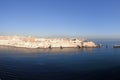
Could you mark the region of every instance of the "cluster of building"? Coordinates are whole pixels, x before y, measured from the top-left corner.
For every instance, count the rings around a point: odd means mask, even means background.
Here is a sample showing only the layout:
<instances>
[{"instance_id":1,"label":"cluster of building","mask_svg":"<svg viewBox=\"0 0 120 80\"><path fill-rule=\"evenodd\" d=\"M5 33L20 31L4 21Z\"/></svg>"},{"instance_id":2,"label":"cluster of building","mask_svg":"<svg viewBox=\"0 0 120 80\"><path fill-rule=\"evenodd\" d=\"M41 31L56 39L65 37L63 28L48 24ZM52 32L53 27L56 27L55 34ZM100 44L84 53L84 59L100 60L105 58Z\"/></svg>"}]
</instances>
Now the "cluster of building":
<instances>
[{"instance_id":1,"label":"cluster of building","mask_svg":"<svg viewBox=\"0 0 120 80\"><path fill-rule=\"evenodd\" d=\"M80 47L78 48L87 47L96 47L96 44L95 43L91 41L87 41L77 38L42 38L28 37L13 36L0 36L0 45L9 46L19 47L32 48L53 48L60 47L58 48L71 47Z\"/></svg>"}]
</instances>

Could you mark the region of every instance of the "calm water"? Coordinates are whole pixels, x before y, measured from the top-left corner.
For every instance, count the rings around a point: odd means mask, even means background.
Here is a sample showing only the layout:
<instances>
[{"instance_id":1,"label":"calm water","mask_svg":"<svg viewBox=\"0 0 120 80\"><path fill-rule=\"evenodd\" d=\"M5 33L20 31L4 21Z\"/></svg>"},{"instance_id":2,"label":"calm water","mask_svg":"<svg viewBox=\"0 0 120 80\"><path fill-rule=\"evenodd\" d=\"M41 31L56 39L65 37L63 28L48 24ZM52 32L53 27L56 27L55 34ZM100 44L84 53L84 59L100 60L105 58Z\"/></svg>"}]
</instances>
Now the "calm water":
<instances>
[{"instance_id":1,"label":"calm water","mask_svg":"<svg viewBox=\"0 0 120 80\"><path fill-rule=\"evenodd\" d=\"M71 48L57 49L25 49L19 48L1 47L0 50L0 80L120 80L120 48L116 49L111 47L116 43L116 44L120 43L120 41L116 40L96 40L98 41L95 40L96 43L100 43L104 44L102 48L98 48L76 49ZM105 48L106 43L107 44L109 44L109 48Z\"/></svg>"}]
</instances>

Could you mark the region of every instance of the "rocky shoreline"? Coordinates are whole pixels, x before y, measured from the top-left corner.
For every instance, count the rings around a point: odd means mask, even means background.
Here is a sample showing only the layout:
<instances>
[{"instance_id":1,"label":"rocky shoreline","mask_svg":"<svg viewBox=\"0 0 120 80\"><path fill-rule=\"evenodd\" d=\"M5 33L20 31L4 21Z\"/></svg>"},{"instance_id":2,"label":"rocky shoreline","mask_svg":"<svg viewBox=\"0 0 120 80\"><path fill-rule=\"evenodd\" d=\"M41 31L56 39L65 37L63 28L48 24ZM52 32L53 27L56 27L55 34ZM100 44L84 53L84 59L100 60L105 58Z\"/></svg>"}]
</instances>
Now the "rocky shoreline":
<instances>
[{"instance_id":1,"label":"rocky shoreline","mask_svg":"<svg viewBox=\"0 0 120 80\"><path fill-rule=\"evenodd\" d=\"M82 47L89 48L96 47L96 44L94 42L85 40L78 38L41 38L29 37L31 36L27 37L13 36L0 36L0 45L3 46L9 46L16 47L31 48L72 48L70 47L76 48L74 47L80 48L84 48Z\"/></svg>"}]
</instances>

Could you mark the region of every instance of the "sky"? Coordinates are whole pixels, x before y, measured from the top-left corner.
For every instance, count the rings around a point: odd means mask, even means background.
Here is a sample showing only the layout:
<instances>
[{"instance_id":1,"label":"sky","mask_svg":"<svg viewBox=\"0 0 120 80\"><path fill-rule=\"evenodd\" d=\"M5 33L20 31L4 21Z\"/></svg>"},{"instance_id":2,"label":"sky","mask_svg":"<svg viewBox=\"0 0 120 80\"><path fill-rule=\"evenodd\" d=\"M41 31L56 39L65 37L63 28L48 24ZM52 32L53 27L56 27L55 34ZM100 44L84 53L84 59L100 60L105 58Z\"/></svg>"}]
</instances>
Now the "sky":
<instances>
[{"instance_id":1,"label":"sky","mask_svg":"<svg viewBox=\"0 0 120 80\"><path fill-rule=\"evenodd\" d=\"M22 35L41 36L76 36L94 38L120 38L120 0L0 0L0 35Z\"/></svg>"}]
</instances>

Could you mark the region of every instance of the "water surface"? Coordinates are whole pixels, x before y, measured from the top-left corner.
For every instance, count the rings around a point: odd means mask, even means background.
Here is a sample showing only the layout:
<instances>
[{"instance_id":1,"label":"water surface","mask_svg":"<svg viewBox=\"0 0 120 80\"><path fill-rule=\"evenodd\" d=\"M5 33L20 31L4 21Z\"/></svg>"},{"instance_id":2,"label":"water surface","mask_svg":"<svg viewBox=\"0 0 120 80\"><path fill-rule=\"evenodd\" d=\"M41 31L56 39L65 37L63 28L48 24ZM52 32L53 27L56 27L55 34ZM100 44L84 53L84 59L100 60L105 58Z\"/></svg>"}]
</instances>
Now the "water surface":
<instances>
[{"instance_id":1,"label":"water surface","mask_svg":"<svg viewBox=\"0 0 120 80\"><path fill-rule=\"evenodd\" d=\"M58 49L60 48L52 49L28 49L18 48L4 47L0 47L0 79L3 80L120 80L120 48L113 48L112 46L116 43L118 44L120 41L118 40L97 40L94 42L98 43L102 43L103 45L109 44L109 47L107 48L104 46L101 48L85 48L81 49L75 48L68 48Z\"/></svg>"}]
</instances>

